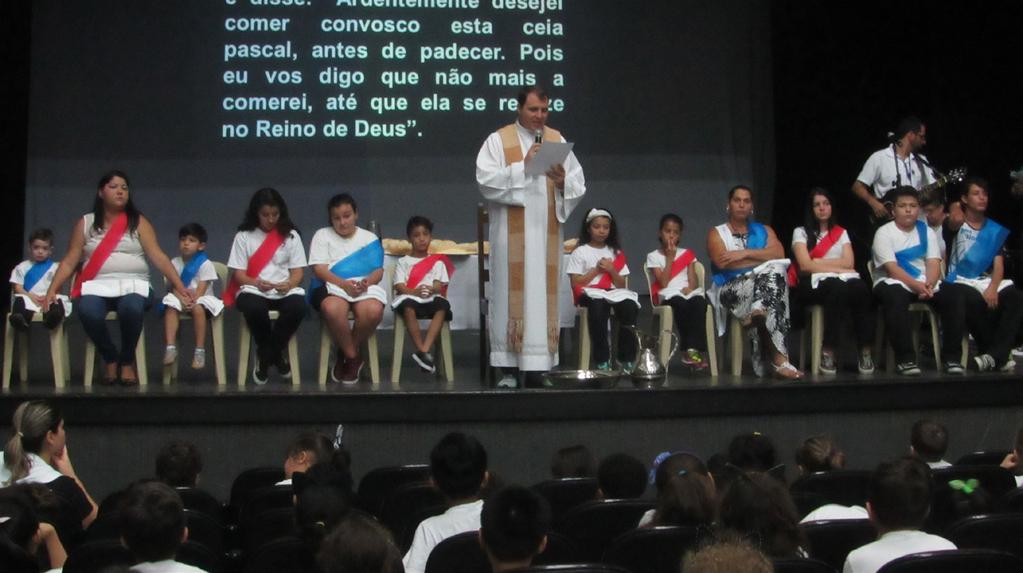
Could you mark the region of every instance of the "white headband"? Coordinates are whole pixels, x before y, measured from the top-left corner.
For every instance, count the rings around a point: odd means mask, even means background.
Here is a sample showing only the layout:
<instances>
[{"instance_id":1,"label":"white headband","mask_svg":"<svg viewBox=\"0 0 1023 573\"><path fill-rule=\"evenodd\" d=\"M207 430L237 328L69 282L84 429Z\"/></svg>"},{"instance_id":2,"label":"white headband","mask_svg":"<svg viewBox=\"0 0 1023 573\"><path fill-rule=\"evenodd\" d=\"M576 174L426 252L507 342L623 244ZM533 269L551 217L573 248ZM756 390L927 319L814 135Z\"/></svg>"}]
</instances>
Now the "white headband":
<instances>
[{"instance_id":1,"label":"white headband","mask_svg":"<svg viewBox=\"0 0 1023 573\"><path fill-rule=\"evenodd\" d=\"M609 212L603 209L593 208L587 213L586 220L587 223L597 217L605 217L609 219L614 219Z\"/></svg>"}]
</instances>

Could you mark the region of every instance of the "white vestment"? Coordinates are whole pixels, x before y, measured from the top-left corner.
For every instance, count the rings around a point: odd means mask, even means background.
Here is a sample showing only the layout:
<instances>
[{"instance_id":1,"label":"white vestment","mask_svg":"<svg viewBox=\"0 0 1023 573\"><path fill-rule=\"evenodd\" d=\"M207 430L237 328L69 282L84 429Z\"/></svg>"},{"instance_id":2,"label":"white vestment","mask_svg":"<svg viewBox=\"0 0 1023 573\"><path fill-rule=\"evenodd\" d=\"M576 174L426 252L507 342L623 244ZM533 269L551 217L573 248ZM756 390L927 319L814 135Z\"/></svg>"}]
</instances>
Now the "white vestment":
<instances>
[{"instance_id":1,"label":"white vestment","mask_svg":"<svg viewBox=\"0 0 1023 573\"><path fill-rule=\"evenodd\" d=\"M558 363L557 351L551 353L548 349L546 272L547 232L547 178L543 176L526 176L523 161L507 166L500 134L494 131L487 139L478 154L476 167L477 181L483 197L489 201L490 239L490 300L488 316L491 364L496 367L515 367L529 371L547 371ZM522 351L517 353L508 348L507 337L509 309L507 221L508 206L524 206L525 234L524 329ZM583 171L574 154L570 153L564 164L566 174L563 192L555 190L556 216L560 224L565 222L586 191ZM533 133L516 123L520 146L524 157L534 141ZM559 257L559 273L553 280L561 279L561 262ZM559 242L563 236L559 229Z\"/></svg>"}]
</instances>

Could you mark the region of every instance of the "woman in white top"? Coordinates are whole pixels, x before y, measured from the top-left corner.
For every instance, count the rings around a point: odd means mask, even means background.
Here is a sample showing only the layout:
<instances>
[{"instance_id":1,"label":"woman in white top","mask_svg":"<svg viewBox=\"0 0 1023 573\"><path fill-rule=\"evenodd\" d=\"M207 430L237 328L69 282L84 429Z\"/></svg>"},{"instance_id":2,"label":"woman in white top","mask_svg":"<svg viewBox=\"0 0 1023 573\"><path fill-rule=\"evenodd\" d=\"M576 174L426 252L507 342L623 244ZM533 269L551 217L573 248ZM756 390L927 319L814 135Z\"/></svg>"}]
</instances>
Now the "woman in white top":
<instances>
[{"instance_id":1,"label":"woman in white top","mask_svg":"<svg viewBox=\"0 0 1023 573\"><path fill-rule=\"evenodd\" d=\"M730 189L727 207L728 221L710 230L707 239L707 248L712 261L713 281L711 300L717 309L719 335L723 334L726 310L745 324L755 326L748 330L753 349L753 367L758 376L764 373L761 346L771 355L771 363L776 377L787 379L799 379L804 375L788 361L785 339L789 329L788 291L785 276L789 261L784 258L784 251L772 227L753 221L753 192L746 186L739 185Z\"/></svg>"},{"instance_id":2,"label":"woman in white top","mask_svg":"<svg viewBox=\"0 0 1023 573\"><path fill-rule=\"evenodd\" d=\"M839 342L840 327L846 313L853 324L859 351L858 369L861 374L873 374L874 367L871 351L874 340L876 315L870 289L854 268L854 255L848 232L835 223L832 195L826 189L818 187L811 190L805 216L805 225L793 230L792 251L795 259L789 270L789 286L795 290L795 301L802 305L822 304L824 312L824 328L820 369L823 374L835 374L837 370L835 355Z\"/></svg>"},{"instance_id":3,"label":"woman in white top","mask_svg":"<svg viewBox=\"0 0 1023 573\"><path fill-rule=\"evenodd\" d=\"M100 179L92 211L80 219L72 232L69 247L46 294L46 306L53 302L61 288L82 262L83 266L72 289L72 297L81 296L77 304L84 329L98 349L105 364L103 384L115 384L119 380L126 385L138 385L134 361L136 344L141 333L144 313L152 304L153 297L146 258L164 275L176 294L186 300L192 299L170 261L159 245L152 225L135 207L130 196L128 176L114 169ZM122 340L120 352L115 346L107 329L106 313L117 311Z\"/></svg>"},{"instance_id":4,"label":"woman in white top","mask_svg":"<svg viewBox=\"0 0 1023 573\"><path fill-rule=\"evenodd\" d=\"M284 351L290 338L295 334L306 312L304 296L305 290L299 287L307 264L301 238L290 218L287 206L279 192L271 188L264 188L255 192L235 236L228 262L232 274L231 282L224 294L224 304L235 304L244 317L257 347L257 358L253 373L254 382L264 385L268 380L270 366L276 366L279 374L286 379L291 378L291 366ZM268 313L272 310L279 312L279 318L272 323Z\"/></svg>"}]
</instances>

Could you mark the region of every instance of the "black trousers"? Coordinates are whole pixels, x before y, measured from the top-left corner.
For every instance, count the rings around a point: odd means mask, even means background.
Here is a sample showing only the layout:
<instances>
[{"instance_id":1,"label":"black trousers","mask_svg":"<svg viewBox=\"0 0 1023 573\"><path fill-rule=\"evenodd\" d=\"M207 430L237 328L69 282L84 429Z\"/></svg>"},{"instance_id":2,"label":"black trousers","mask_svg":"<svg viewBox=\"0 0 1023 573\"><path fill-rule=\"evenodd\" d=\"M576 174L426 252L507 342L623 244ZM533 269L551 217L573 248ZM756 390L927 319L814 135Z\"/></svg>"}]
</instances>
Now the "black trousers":
<instances>
[{"instance_id":1,"label":"black trousers","mask_svg":"<svg viewBox=\"0 0 1023 573\"><path fill-rule=\"evenodd\" d=\"M48 329L52 329L61 323L64 317L64 310L63 303L59 300L50 305L50 309L44 313L43 320L44 326ZM27 309L24 300L20 297L14 297L14 301L10 312L20 314L25 318L26 323L31 324L33 318L36 312Z\"/></svg>"},{"instance_id":2,"label":"black trousers","mask_svg":"<svg viewBox=\"0 0 1023 573\"><path fill-rule=\"evenodd\" d=\"M278 299L269 299L250 293L242 293L237 296L236 307L243 315L257 345L257 355L261 363L265 365L277 364L281 359L282 353L288 342L298 329L306 313L306 304L303 296L295 294ZM275 321L270 320L268 314L270 310L279 311L279 318Z\"/></svg>"},{"instance_id":3,"label":"black trousers","mask_svg":"<svg viewBox=\"0 0 1023 573\"><path fill-rule=\"evenodd\" d=\"M594 363L598 364L610 361L610 344L608 336L608 326L612 309L620 324L618 358L622 362L635 360L637 350L636 339L632 331L623 327L628 326L635 326L639 308L635 302L630 300L614 303L601 299L592 299L583 294L579 301L579 306L585 306L588 310L588 326L592 348L592 358Z\"/></svg>"},{"instance_id":4,"label":"black trousers","mask_svg":"<svg viewBox=\"0 0 1023 573\"><path fill-rule=\"evenodd\" d=\"M892 345L897 363L911 362L915 360L915 350L912 344L912 331L917 325L910 320L909 303L918 301L917 295L898 285L882 283L874 287L874 295L880 302L889 340ZM941 322L941 353L943 362L959 362L961 351L961 342L964 329L964 312L963 297L956 294L955 289L946 289L944 283L933 298L927 301L936 311Z\"/></svg>"},{"instance_id":5,"label":"black trousers","mask_svg":"<svg viewBox=\"0 0 1023 573\"><path fill-rule=\"evenodd\" d=\"M796 300L802 307L817 304L822 306L824 316L823 347L837 349L840 342L841 328L846 318L851 320L859 349L873 344L876 330L876 317L873 298L869 288L865 282L859 279L845 281L832 277L820 281L816 289L811 288L810 277L802 277L796 289Z\"/></svg>"},{"instance_id":6,"label":"black trousers","mask_svg":"<svg viewBox=\"0 0 1023 573\"><path fill-rule=\"evenodd\" d=\"M703 352L707 351L707 344L705 328L707 301L704 296L695 296L687 300L681 297L673 297L664 302L672 308L674 320L679 336L679 347L684 350L693 349Z\"/></svg>"},{"instance_id":7,"label":"black trousers","mask_svg":"<svg viewBox=\"0 0 1023 573\"><path fill-rule=\"evenodd\" d=\"M1003 366L1009 359L1023 314L1023 293L1014 286L1004 288L998 294L998 306L994 309L989 308L981 293L969 285L943 282L941 290L953 293L962 300L966 328L973 335L980 353L992 355L998 368Z\"/></svg>"}]
</instances>

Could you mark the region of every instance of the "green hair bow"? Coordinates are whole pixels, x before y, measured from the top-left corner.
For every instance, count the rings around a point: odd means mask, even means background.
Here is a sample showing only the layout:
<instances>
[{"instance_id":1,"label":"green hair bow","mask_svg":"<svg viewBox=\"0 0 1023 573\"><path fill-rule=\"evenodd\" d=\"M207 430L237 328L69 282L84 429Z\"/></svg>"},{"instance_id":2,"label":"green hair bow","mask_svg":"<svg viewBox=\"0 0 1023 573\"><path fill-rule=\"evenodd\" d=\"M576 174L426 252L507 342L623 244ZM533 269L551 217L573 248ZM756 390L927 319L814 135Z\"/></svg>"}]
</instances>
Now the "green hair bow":
<instances>
[{"instance_id":1,"label":"green hair bow","mask_svg":"<svg viewBox=\"0 0 1023 573\"><path fill-rule=\"evenodd\" d=\"M972 494L980 485L978 480L974 478L971 478L965 481L961 480L953 480L948 482L948 484L952 489L963 492L968 495Z\"/></svg>"}]
</instances>

